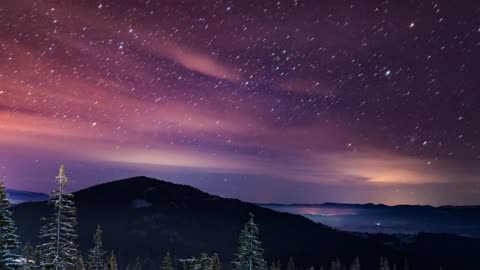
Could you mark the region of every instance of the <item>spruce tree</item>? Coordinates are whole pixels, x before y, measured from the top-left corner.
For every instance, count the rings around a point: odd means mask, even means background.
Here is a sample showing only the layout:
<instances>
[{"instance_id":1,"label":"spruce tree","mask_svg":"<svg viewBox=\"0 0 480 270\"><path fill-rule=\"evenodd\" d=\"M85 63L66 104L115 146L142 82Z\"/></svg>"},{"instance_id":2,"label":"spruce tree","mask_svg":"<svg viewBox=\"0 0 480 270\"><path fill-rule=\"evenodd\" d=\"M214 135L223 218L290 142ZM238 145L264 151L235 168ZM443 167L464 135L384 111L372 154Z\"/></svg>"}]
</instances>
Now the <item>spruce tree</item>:
<instances>
[{"instance_id":1,"label":"spruce tree","mask_svg":"<svg viewBox=\"0 0 480 270\"><path fill-rule=\"evenodd\" d=\"M108 259L107 270L118 270L118 267L116 258L114 253L112 250L111 254Z\"/></svg>"},{"instance_id":2,"label":"spruce tree","mask_svg":"<svg viewBox=\"0 0 480 270\"><path fill-rule=\"evenodd\" d=\"M192 270L196 260L197 259L194 258L190 259L179 259L179 263L180 262L182 266L181 268L184 270Z\"/></svg>"},{"instance_id":3,"label":"spruce tree","mask_svg":"<svg viewBox=\"0 0 480 270\"><path fill-rule=\"evenodd\" d=\"M360 267L360 261L358 257L356 257L352 263L349 268L349 270L358 270L362 269Z\"/></svg>"},{"instance_id":4,"label":"spruce tree","mask_svg":"<svg viewBox=\"0 0 480 270\"><path fill-rule=\"evenodd\" d=\"M105 256L106 252L103 250L102 235L103 234L100 225L98 225L96 232L93 238L94 242L94 247L89 251L88 262L88 270L103 270L105 267Z\"/></svg>"},{"instance_id":5,"label":"spruce tree","mask_svg":"<svg viewBox=\"0 0 480 270\"><path fill-rule=\"evenodd\" d=\"M275 262L274 260L271 265L270 270L280 270L281 268L281 266L280 261Z\"/></svg>"},{"instance_id":6,"label":"spruce tree","mask_svg":"<svg viewBox=\"0 0 480 270\"><path fill-rule=\"evenodd\" d=\"M10 202L7 197L5 185L4 185L3 181L0 181L0 269L5 270L14 270L20 268L19 256L13 252L18 249L19 244L18 240L18 236L16 234L16 227L14 222L12 218L12 214L10 210L9 211Z\"/></svg>"},{"instance_id":7,"label":"spruce tree","mask_svg":"<svg viewBox=\"0 0 480 270\"><path fill-rule=\"evenodd\" d=\"M22 270L33 270L34 268L34 262L35 260L34 255L34 251L32 247L29 242L27 242L24 247L23 250L24 264L23 262Z\"/></svg>"},{"instance_id":8,"label":"spruce tree","mask_svg":"<svg viewBox=\"0 0 480 270\"><path fill-rule=\"evenodd\" d=\"M261 243L258 239L259 231L258 227L255 223L253 214L250 213L250 219L245 225L240 235L238 251L235 255L235 259L233 262L233 270L266 270L266 263L263 257L263 250L261 246Z\"/></svg>"},{"instance_id":9,"label":"spruce tree","mask_svg":"<svg viewBox=\"0 0 480 270\"><path fill-rule=\"evenodd\" d=\"M174 270L173 264L172 263L172 259L169 252L168 251L163 259L162 264L162 269L165 270Z\"/></svg>"},{"instance_id":10,"label":"spruce tree","mask_svg":"<svg viewBox=\"0 0 480 270\"><path fill-rule=\"evenodd\" d=\"M339 258L337 258L331 262L330 270L342 270L342 264Z\"/></svg>"},{"instance_id":11,"label":"spruce tree","mask_svg":"<svg viewBox=\"0 0 480 270\"><path fill-rule=\"evenodd\" d=\"M74 269L77 270L85 270L85 268L83 259L82 254L78 251L76 256L75 267Z\"/></svg>"},{"instance_id":12,"label":"spruce tree","mask_svg":"<svg viewBox=\"0 0 480 270\"><path fill-rule=\"evenodd\" d=\"M202 270L212 270L210 269L211 265L211 258L206 253L202 253L200 259L196 260L195 269Z\"/></svg>"},{"instance_id":13,"label":"spruce tree","mask_svg":"<svg viewBox=\"0 0 480 270\"><path fill-rule=\"evenodd\" d=\"M409 270L409 267L408 258L405 258L403 270Z\"/></svg>"},{"instance_id":14,"label":"spruce tree","mask_svg":"<svg viewBox=\"0 0 480 270\"><path fill-rule=\"evenodd\" d=\"M221 270L221 262L219 257L218 254L215 253L211 258L211 265L210 269L213 270Z\"/></svg>"},{"instance_id":15,"label":"spruce tree","mask_svg":"<svg viewBox=\"0 0 480 270\"><path fill-rule=\"evenodd\" d=\"M140 257L136 257L135 264L133 266L132 270L142 270L142 263Z\"/></svg>"},{"instance_id":16,"label":"spruce tree","mask_svg":"<svg viewBox=\"0 0 480 270\"><path fill-rule=\"evenodd\" d=\"M40 238L44 241L41 246L43 259L42 264L47 270L66 270L76 268L77 260L77 247L75 243L77 237L76 228L76 209L73 200L73 195L66 192L65 187L68 181L63 165L59 169L59 174L56 178L57 188L51 194L50 205L53 206L54 212L52 216L43 219L45 223L40 232Z\"/></svg>"},{"instance_id":17,"label":"spruce tree","mask_svg":"<svg viewBox=\"0 0 480 270\"><path fill-rule=\"evenodd\" d=\"M297 270L293 259L294 258L290 257L287 265L287 270Z\"/></svg>"},{"instance_id":18,"label":"spruce tree","mask_svg":"<svg viewBox=\"0 0 480 270\"><path fill-rule=\"evenodd\" d=\"M387 258L381 257L380 260L380 268L378 269L383 270L390 270L390 265Z\"/></svg>"},{"instance_id":19,"label":"spruce tree","mask_svg":"<svg viewBox=\"0 0 480 270\"><path fill-rule=\"evenodd\" d=\"M37 270L43 270L44 268L42 265L42 256L41 249L39 246L35 246L34 250L33 251L33 264L32 269Z\"/></svg>"}]
</instances>

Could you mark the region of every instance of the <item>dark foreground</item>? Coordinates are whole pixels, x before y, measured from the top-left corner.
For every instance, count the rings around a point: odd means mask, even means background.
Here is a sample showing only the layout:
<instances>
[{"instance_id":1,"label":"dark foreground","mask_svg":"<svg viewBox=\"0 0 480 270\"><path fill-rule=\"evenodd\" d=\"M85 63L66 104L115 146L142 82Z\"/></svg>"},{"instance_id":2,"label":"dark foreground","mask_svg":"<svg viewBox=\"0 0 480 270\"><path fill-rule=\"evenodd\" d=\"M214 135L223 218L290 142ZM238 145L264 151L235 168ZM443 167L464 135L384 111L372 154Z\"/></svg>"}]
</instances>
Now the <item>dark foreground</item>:
<instances>
[{"instance_id":1,"label":"dark foreground","mask_svg":"<svg viewBox=\"0 0 480 270\"><path fill-rule=\"evenodd\" d=\"M404 260L408 257L411 269L450 269L455 270L480 269L480 262L476 258L480 245L480 239L440 234L422 234L405 240L386 235L357 235L336 230L296 215L281 213L252 204L232 199L226 199L204 193L192 187L174 184L143 177L138 177L95 186L75 193L75 200L78 210L78 231L80 248L84 252L91 248L93 235L98 224L103 227L105 248L109 250L114 250L120 265L127 265L138 257L150 261L160 261L168 250L178 258L189 258L204 252L211 254L218 253L225 269L229 269L237 246L239 233L249 217L249 213L253 213L260 229L260 239L263 243L266 259L270 262L278 259L285 266L291 256L299 269L306 269L313 265L318 269L322 266L329 266L331 261L338 257L343 261L350 263L356 256L360 257L363 269L378 269L379 257L387 257L392 264L403 266ZM23 203L12 208L22 242L37 243L41 223L39 218L50 215L50 210L44 202Z\"/></svg>"}]
</instances>

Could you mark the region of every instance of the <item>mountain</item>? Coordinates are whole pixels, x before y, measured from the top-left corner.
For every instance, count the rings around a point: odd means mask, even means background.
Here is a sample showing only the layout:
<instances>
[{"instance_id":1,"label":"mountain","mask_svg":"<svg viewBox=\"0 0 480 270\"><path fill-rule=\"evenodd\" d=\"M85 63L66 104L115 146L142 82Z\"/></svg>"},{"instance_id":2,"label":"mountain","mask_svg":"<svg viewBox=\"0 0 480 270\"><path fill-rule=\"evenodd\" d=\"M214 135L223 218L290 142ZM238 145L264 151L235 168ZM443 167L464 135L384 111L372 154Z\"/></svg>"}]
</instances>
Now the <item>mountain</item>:
<instances>
[{"instance_id":1,"label":"mountain","mask_svg":"<svg viewBox=\"0 0 480 270\"><path fill-rule=\"evenodd\" d=\"M8 197L12 204L18 204L24 202L33 202L44 201L48 200L49 196L46 194L27 191L15 190L11 189L7 189L6 191Z\"/></svg>"},{"instance_id":2,"label":"mountain","mask_svg":"<svg viewBox=\"0 0 480 270\"><path fill-rule=\"evenodd\" d=\"M475 237L480 238L480 206L443 206L437 207L417 205L404 205L390 206L379 204L349 204L325 203L323 204L261 204L259 205L277 211L302 215L312 220L341 230L357 232L382 233L397 233L414 234L422 232L435 233L447 233L470 237Z\"/></svg>"},{"instance_id":3,"label":"mountain","mask_svg":"<svg viewBox=\"0 0 480 270\"><path fill-rule=\"evenodd\" d=\"M367 235L357 235L336 230L314 222L302 216L278 212L234 199L226 199L208 194L194 188L144 177L137 177L95 186L75 193L75 201L78 209L79 235L79 244L84 253L92 246L92 236L98 223L103 227L105 247L114 250L122 266L139 256L158 261L168 250L178 258L188 258L204 252L219 254L225 269L229 269L237 244L240 231L249 217L249 213L253 213L260 229L260 238L264 246L268 260L280 259L285 266L289 257L293 257L301 270L311 266L329 265L331 260L337 257L349 262L356 256L360 256L364 269L377 269L379 256L387 256L392 261L402 266L405 255L409 257L413 269L438 270L441 264L447 269L480 269L480 264L473 257L463 257L435 256L435 247L428 244L438 242L430 240L421 243L426 251L414 253L408 250L410 246L394 245L385 245L386 239L381 237L371 238ZM44 202L31 202L13 206L12 210L23 242L29 241L35 244L41 224L40 218L48 215L51 211ZM455 238L457 246L449 246L461 251L464 238ZM480 250L480 241L471 241L468 246L474 250Z\"/></svg>"}]
</instances>

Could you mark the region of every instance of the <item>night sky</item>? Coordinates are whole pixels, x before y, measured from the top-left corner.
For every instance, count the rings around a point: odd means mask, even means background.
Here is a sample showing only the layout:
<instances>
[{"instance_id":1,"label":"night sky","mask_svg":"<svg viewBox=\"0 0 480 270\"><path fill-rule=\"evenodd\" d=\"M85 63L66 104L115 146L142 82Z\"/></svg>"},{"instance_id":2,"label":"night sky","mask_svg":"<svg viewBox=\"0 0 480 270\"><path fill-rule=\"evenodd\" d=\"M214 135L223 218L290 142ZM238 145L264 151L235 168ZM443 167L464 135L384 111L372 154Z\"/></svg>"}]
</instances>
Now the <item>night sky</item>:
<instances>
[{"instance_id":1,"label":"night sky","mask_svg":"<svg viewBox=\"0 0 480 270\"><path fill-rule=\"evenodd\" d=\"M76 190L98 183L139 175L146 175L179 183L189 184L215 194L257 202L319 203L327 201L342 202L400 204L480 204L480 2L475 0L450 1L375 0L355 1L334 0L228 1L172 0L90 1L47 1L5 0L0 2L0 174L10 188L47 192L52 189L59 164L64 163L71 180L69 189Z\"/></svg>"}]
</instances>

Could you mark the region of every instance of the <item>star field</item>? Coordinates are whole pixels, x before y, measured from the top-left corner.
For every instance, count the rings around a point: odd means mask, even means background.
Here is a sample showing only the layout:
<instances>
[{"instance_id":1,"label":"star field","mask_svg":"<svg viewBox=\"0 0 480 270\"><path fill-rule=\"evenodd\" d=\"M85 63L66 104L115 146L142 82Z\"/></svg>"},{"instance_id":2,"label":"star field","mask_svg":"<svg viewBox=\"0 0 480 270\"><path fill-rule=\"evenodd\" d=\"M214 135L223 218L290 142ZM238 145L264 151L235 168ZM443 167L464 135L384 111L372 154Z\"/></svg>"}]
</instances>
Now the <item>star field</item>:
<instances>
[{"instance_id":1,"label":"star field","mask_svg":"<svg viewBox=\"0 0 480 270\"><path fill-rule=\"evenodd\" d=\"M56 167L64 162L73 180L71 188L76 189L109 180L141 174L193 185L220 195L264 202L371 202L393 204L480 204L480 96L479 92L480 6L476 1L284 1L138 1L3 1L0 7L0 174L10 187L48 192Z\"/></svg>"}]
</instances>

